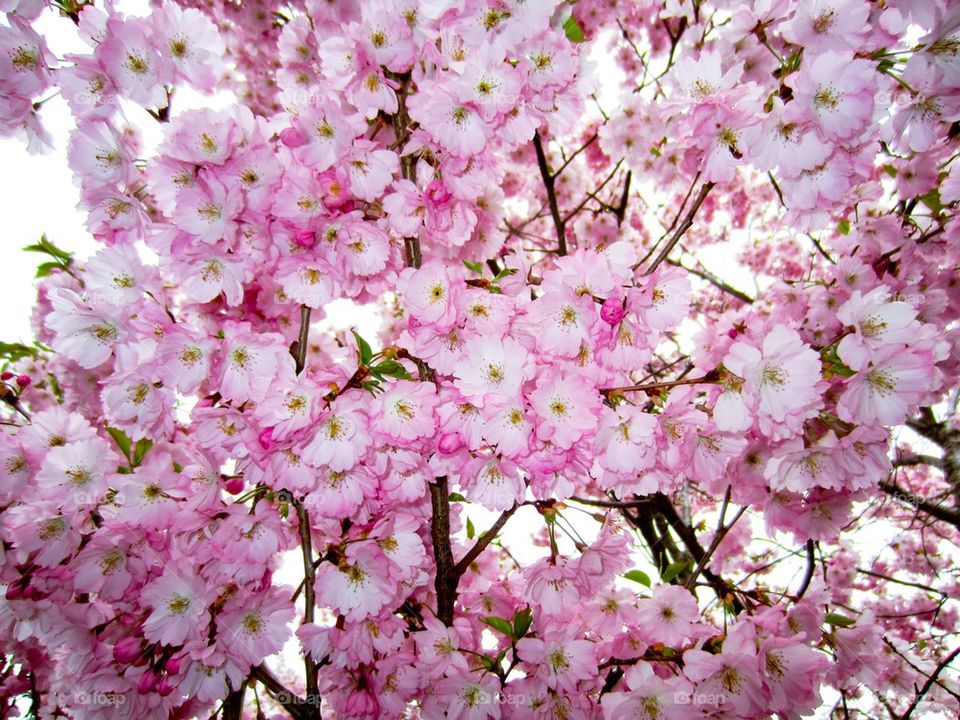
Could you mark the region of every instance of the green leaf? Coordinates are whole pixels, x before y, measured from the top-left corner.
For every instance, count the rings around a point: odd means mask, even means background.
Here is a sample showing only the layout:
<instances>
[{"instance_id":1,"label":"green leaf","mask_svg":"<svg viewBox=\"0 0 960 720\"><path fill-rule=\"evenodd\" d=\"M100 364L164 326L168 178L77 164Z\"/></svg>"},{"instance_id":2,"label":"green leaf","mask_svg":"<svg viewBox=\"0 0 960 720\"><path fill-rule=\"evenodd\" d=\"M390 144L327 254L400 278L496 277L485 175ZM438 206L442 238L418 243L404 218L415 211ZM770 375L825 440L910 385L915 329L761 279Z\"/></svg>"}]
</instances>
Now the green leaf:
<instances>
[{"instance_id":1,"label":"green leaf","mask_svg":"<svg viewBox=\"0 0 960 720\"><path fill-rule=\"evenodd\" d=\"M466 498L461 494L457 492L453 492L448 495L449 502L468 502Z\"/></svg>"},{"instance_id":2,"label":"green leaf","mask_svg":"<svg viewBox=\"0 0 960 720\"><path fill-rule=\"evenodd\" d=\"M360 363L364 365L369 365L373 357L373 352L371 347L368 342L363 339L355 330L351 330L357 342L358 346Z\"/></svg>"},{"instance_id":3,"label":"green leaf","mask_svg":"<svg viewBox=\"0 0 960 720\"><path fill-rule=\"evenodd\" d=\"M856 621L841 615L834 613L828 613L825 618L825 622L833 626L846 627L854 625Z\"/></svg>"},{"instance_id":4,"label":"green leaf","mask_svg":"<svg viewBox=\"0 0 960 720\"><path fill-rule=\"evenodd\" d=\"M49 276L54 270L58 270L64 268L61 263L54 261L41 263L37 268L35 278L37 279Z\"/></svg>"},{"instance_id":5,"label":"green leaf","mask_svg":"<svg viewBox=\"0 0 960 720\"><path fill-rule=\"evenodd\" d=\"M641 584L647 587L651 587L651 581L648 575L640 570L634 569L624 574L625 578Z\"/></svg>"},{"instance_id":6,"label":"green leaf","mask_svg":"<svg viewBox=\"0 0 960 720\"><path fill-rule=\"evenodd\" d=\"M44 233L39 242L26 246L23 250L27 252L37 252L46 254L56 259L60 260L62 265L68 265L72 263L73 259L72 254L59 248L54 244L48 240Z\"/></svg>"},{"instance_id":7,"label":"green leaf","mask_svg":"<svg viewBox=\"0 0 960 720\"><path fill-rule=\"evenodd\" d=\"M840 234L844 235L848 235L850 231L851 227L849 221L845 219L841 219L838 223L837 229Z\"/></svg>"},{"instance_id":8,"label":"green leaf","mask_svg":"<svg viewBox=\"0 0 960 720\"><path fill-rule=\"evenodd\" d=\"M148 439L141 439L135 443L132 460L132 465L135 467L139 466L147 453L153 446L153 441Z\"/></svg>"},{"instance_id":9,"label":"green leaf","mask_svg":"<svg viewBox=\"0 0 960 720\"><path fill-rule=\"evenodd\" d=\"M479 656L481 662L485 669L490 672L496 673L499 669L500 662L503 657L503 653L500 654L497 659L495 659L485 654Z\"/></svg>"},{"instance_id":10,"label":"green leaf","mask_svg":"<svg viewBox=\"0 0 960 720\"><path fill-rule=\"evenodd\" d=\"M517 269L513 268L505 268L500 271L494 279L495 284L504 278L513 275L517 273Z\"/></svg>"},{"instance_id":11,"label":"green leaf","mask_svg":"<svg viewBox=\"0 0 960 720\"><path fill-rule=\"evenodd\" d=\"M891 178L897 178L897 170L892 164L886 164L881 167Z\"/></svg>"},{"instance_id":12,"label":"green leaf","mask_svg":"<svg viewBox=\"0 0 960 720\"><path fill-rule=\"evenodd\" d=\"M475 528L472 522L468 517L466 520L466 534L468 539L473 539L475 536Z\"/></svg>"},{"instance_id":13,"label":"green leaf","mask_svg":"<svg viewBox=\"0 0 960 720\"><path fill-rule=\"evenodd\" d=\"M688 568L690 563L687 559L674 562L668 565L661 576L664 583L669 583L681 573Z\"/></svg>"},{"instance_id":14,"label":"green leaf","mask_svg":"<svg viewBox=\"0 0 960 720\"><path fill-rule=\"evenodd\" d=\"M130 439L125 432L119 429L107 426L106 431L115 442L125 458L129 463L131 460L131 448L132 444Z\"/></svg>"},{"instance_id":15,"label":"green leaf","mask_svg":"<svg viewBox=\"0 0 960 720\"><path fill-rule=\"evenodd\" d=\"M519 639L526 635L532 624L533 615L531 608L527 608L517 612L514 617L513 626L513 638Z\"/></svg>"},{"instance_id":16,"label":"green leaf","mask_svg":"<svg viewBox=\"0 0 960 720\"><path fill-rule=\"evenodd\" d=\"M10 362L15 362L26 357L37 358L39 354L38 349L19 343L12 343L0 342L0 358L4 359Z\"/></svg>"},{"instance_id":17,"label":"green leaf","mask_svg":"<svg viewBox=\"0 0 960 720\"><path fill-rule=\"evenodd\" d=\"M481 618L482 622L500 632L510 638L514 638L512 624L506 620L502 618L492 616L490 617Z\"/></svg>"},{"instance_id":18,"label":"green leaf","mask_svg":"<svg viewBox=\"0 0 960 720\"><path fill-rule=\"evenodd\" d=\"M472 262L467 260L463 260L464 265L469 269L474 272L481 275L483 274L483 267L478 263Z\"/></svg>"},{"instance_id":19,"label":"green leaf","mask_svg":"<svg viewBox=\"0 0 960 720\"><path fill-rule=\"evenodd\" d=\"M379 379L385 377L389 377L397 379L404 379L408 380L412 379L410 375L404 366L396 360L386 360L374 366L370 367L370 374Z\"/></svg>"},{"instance_id":20,"label":"green leaf","mask_svg":"<svg viewBox=\"0 0 960 720\"><path fill-rule=\"evenodd\" d=\"M567 38L571 41L577 43L581 43L587 41L582 28L574 16L572 14L564 24L563 28Z\"/></svg>"},{"instance_id":21,"label":"green leaf","mask_svg":"<svg viewBox=\"0 0 960 720\"><path fill-rule=\"evenodd\" d=\"M943 205L940 196L939 188L935 188L917 198L933 212L933 213L938 214L943 210Z\"/></svg>"},{"instance_id":22,"label":"green leaf","mask_svg":"<svg viewBox=\"0 0 960 720\"><path fill-rule=\"evenodd\" d=\"M376 380L366 380L361 383L363 388L367 390L373 394L376 394L376 391L380 389L380 383Z\"/></svg>"}]
</instances>

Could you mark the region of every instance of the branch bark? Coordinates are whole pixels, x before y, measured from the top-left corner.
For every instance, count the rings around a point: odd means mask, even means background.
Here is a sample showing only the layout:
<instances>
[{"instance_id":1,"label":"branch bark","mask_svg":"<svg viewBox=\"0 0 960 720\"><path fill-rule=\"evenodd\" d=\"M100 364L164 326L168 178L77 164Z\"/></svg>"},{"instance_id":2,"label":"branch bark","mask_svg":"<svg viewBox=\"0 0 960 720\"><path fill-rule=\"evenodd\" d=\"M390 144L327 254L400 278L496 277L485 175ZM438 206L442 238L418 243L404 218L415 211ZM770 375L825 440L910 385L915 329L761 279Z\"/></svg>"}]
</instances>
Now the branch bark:
<instances>
[{"instance_id":1,"label":"branch bark","mask_svg":"<svg viewBox=\"0 0 960 720\"><path fill-rule=\"evenodd\" d=\"M676 229L667 243L654 260L649 268L644 271L644 275L651 275L657 268L667 257L688 229L692 226L694 217L706 198L710 191L714 187L714 183L709 182L703 184L697 197L694 201L680 225Z\"/></svg>"},{"instance_id":2,"label":"branch bark","mask_svg":"<svg viewBox=\"0 0 960 720\"><path fill-rule=\"evenodd\" d=\"M313 623L315 606L315 568L313 559L311 531L308 512L300 500L293 500L297 513L298 525L304 569L304 624ZM319 720L319 693L317 671L317 665L310 653L305 653L304 660L306 679L306 689L308 702L306 712L302 717L306 720Z\"/></svg>"},{"instance_id":3,"label":"branch bark","mask_svg":"<svg viewBox=\"0 0 960 720\"><path fill-rule=\"evenodd\" d=\"M538 130L534 136L533 141L536 153L538 165L547 195L549 208L555 226L558 242L558 254L564 257L567 253L567 247L564 221L561 217L556 196L555 185L555 176L550 172Z\"/></svg>"},{"instance_id":4,"label":"branch bark","mask_svg":"<svg viewBox=\"0 0 960 720\"><path fill-rule=\"evenodd\" d=\"M960 646L959 646L939 663L937 667L934 671L927 679L922 688L918 690L916 696L911 704L901 717L900 720L908 720L924 696L936 681L940 673L955 659L960 655Z\"/></svg>"},{"instance_id":5,"label":"branch bark","mask_svg":"<svg viewBox=\"0 0 960 720\"><path fill-rule=\"evenodd\" d=\"M437 598L437 617L447 626L452 625L454 606L458 581L450 543L449 498L448 482L446 476L439 476L429 486L432 506L431 531L436 568L435 587Z\"/></svg>"}]
</instances>

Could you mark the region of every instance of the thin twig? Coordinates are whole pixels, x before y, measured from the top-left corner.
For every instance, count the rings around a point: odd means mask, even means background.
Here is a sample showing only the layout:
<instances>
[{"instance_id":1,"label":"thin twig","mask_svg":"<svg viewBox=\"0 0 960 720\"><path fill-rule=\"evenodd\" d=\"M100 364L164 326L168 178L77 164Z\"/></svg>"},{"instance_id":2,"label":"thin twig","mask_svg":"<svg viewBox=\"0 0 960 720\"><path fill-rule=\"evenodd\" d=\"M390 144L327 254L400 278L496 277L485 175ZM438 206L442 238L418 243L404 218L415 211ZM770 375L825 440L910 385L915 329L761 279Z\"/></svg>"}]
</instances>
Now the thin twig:
<instances>
[{"instance_id":1,"label":"thin twig","mask_svg":"<svg viewBox=\"0 0 960 720\"><path fill-rule=\"evenodd\" d=\"M699 193L680 225L674 232L670 239L654 260L651 265L644 273L644 275L651 275L657 268L667 257L686 231L692 226L695 215L711 190L715 183L709 182L703 184Z\"/></svg>"}]
</instances>

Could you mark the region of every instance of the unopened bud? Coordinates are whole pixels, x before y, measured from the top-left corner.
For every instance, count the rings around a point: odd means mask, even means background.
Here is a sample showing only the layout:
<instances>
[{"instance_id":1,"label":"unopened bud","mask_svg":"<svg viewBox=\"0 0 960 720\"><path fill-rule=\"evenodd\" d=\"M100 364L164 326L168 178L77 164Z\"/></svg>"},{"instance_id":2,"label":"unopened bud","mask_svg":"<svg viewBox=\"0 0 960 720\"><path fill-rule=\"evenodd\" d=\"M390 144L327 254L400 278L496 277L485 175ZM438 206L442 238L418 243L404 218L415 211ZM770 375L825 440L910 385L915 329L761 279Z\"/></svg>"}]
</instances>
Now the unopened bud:
<instances>
[{"instance_id":1,"label":"unopened bud","mask_svg":"<svg viewBox=\"0 0 960 720\"><path fill-rule=\"evenodd\" d=\"M137 684L137 692L140 694L148 694L154 691L157 687L159 679L157 675L153 672L148 670L142 674Z\"/></svg>"},{"instance_id":2,"label":"unopened bud","mask_svg":"<svg viewBox=\"0 0 960 720\"><path fill-rule=\"evenodd\" d=\"M438 445L438 450L441 454L448 455L454 453L463 446L462 438L456 433L445 433L440 439Z\"/></svg>"},{"instance_id":3,"label":"unopened bud","mask_svg":"<svg viewBox=\"0 0 960 720\"><path fill-rule=\"evenodd\" d=\"M294 239L297 246L304 248L312 248L316 242L316 236L314 231L310 229L305 229L297 232Z\"/></svg>"},{"instance_id":4,"label":"unopened bud","mask_svg":"<svg viewBox=\"0 0 960 720\"><path fill-rule=\"evenodd\" d=\"M174 690L175 686L166 675L160 678L160 679L157 685L156 690L160 697L165 697L171 694Z\"/></svg>"},{"instance_id":5,"label":"unopened bud","mask_svg":"<svg viewBox=\"0 0 960 720\"><path fill-rule=\"evenodd\" d=\"M244 482L242 477L233 477L226 481L225 488L228 493L235 495L239 494L244 489Z\"/></svg>"},{"instance_id":6,"label":"unopened bud","mask_svg":"<svg viewBox=\"0 0 960 720\"><path fill-rule=\"evenodd\" d=\"M295 148L304 145L307 141L307 137L298 129L294 127L289 127L279 133L279 139L286 147Z\"/></svg>"},{"instance_id":7,"label":"unopened bud","mask_svg":"<svg viewBox=\"0 0 960 720\"><path fill-rule=\"evenodd\" d=\"M611 297L604 301L600 311L601 318L609 325L614 326L620 323L624 316L625 312L621 299Z\"/></svg>"},{"instance_id":8,"label":"unopened bud","mask_svg":"<svg viewBox=\"0 0 960 720\"><path fill-rule=\"evenodd\" d=\"M128 664L132 662L137 658L141 651L141 644L139 638L133 637L129 637L120 641L114 645L113 652L114 659L119 663L124 664Z\"/></svg>"}]
</instances>

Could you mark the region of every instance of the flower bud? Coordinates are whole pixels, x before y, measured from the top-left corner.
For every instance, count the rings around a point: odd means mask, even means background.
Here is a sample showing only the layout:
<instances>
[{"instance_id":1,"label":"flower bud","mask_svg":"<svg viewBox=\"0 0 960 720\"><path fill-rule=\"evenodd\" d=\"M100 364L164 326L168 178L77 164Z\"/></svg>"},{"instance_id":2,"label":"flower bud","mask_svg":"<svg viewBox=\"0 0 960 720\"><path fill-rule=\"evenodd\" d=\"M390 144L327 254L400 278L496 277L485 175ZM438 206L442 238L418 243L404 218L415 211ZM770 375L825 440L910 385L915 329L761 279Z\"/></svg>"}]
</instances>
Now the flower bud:
<instances>
[{"instance_id":1,"label":"flower bud","mask_svg":"<svg viewBox=\"0 0 960 720\"><path fill-rule=\"evenodd\" d=\"M625 315L623 303L620 299L611 297L606 300L601 307L600 314L602 319L611 326L618 325Z\"/></svg>"},{"instance_id":2,"label":"flower bud","mask_svg":"<svg viewBox=\"0 0 960 720\"><path fill-rule=\"evenodd\" d=\"M154 691L158 684L159 679L156 673L149 671L144 672L141 676L137 684L137 692L140 694L148 694Z\"/></svg>"},{"instance_id":3,"label":"flower bud","mask_svg":"<svg viewBox=\"0 0 960 720\"><path fill-rule=\"evenodd\" d=\"M273 445L273 426L262 429L258 436L258 441L263 449L269 451Z\"/></svg>"},{"instance_id":4,"label":"flower bud","mask_svg":"<svg viewBox=\"0 0 960 720\"><path fill-rule=\"evenodd\" d=\"M28 387L32 381L29 375L24 375L17 376L16 382L19 387L24 388Z\"/></svg>"},{"instance_id":5,"label":"flower bud","mask_svg":"<svg viewBox=\"0 0 960 720\"><path fill-rule=\"evenodd\" d=\"M159 696L165 697L171 694L174 690L175 686L167 676L162 676L159 681L156 690Z\"/></svg>"},{"instance_id":6,"label":"flower bud","mask_svg":"<svg viewBox=\"0 0 960 720\"><path fill-rule=\"evenodd\" d=\"M225 488L228 493L232 495L236 495L243 491L244 485L243 478L239 477L229 478L225 484Z\"/></svg>"},{"instance_id":7,"label":"flower bud","mask_svg":"<svg viewBox=\"0 0 960 720\"><path fill-rule=\"evenodd\" d=\"M460 437L457 433L445 433L440 439L438 443L438 450L441 454L448 455L453 453L462 447L463 443Z\"/></svg>"},{"instance_id":8,"label":"flower bud","mask_svg":"<svg viewBox=\"0 0 960 720\"><path fill-rule=\"evenodd\" d=\"M0 380L7 381L13 378L14 376L13 372L7 371L3 371L0 375Z\"/></svg>"},{"instance_id":9,"label":"flower bud","mask_svg":"<svg viewBox=\"0 0 960 720\"><path fill-rule=\"evenodd\" d=\"M298 230L294 239L297 246L304 248L312 248L316 242L316 236L314 230L308 229Z\"/></svg>"},{"instance_id":10,"label":"flower bud","mask_svg":"<svg viewBox=\"0 0 960 720\"><path fill-rule=\"evenodd\" d=\"M182 667L183 656L172 656L165 661L164 668L165 672L174 676L179 674Z\"/></svg>"},{"instance_id":11,"label":"flower bud","mask_svg":"<svg viewBox=\"0 0 960 720\"><path fill-rule=\"evenodd\" d=\"M139 655L141 651L141 646L140 639L136 637L129 637L120 641L114 645L113 652L114 659L119 663L124 664L132 663Z\"/></svg>"},{"instance_id":12,"label":"flower bud","mask_svg":"<svg viewBox=\"0 0 960 720\"><path fill-rule=\"evenodd\" d=\"M307 137L298 129L294 127L288 127L279 133L279 139L286 147L295 148L304 145L307 141Z\"/></svg>"}]
</instances>

